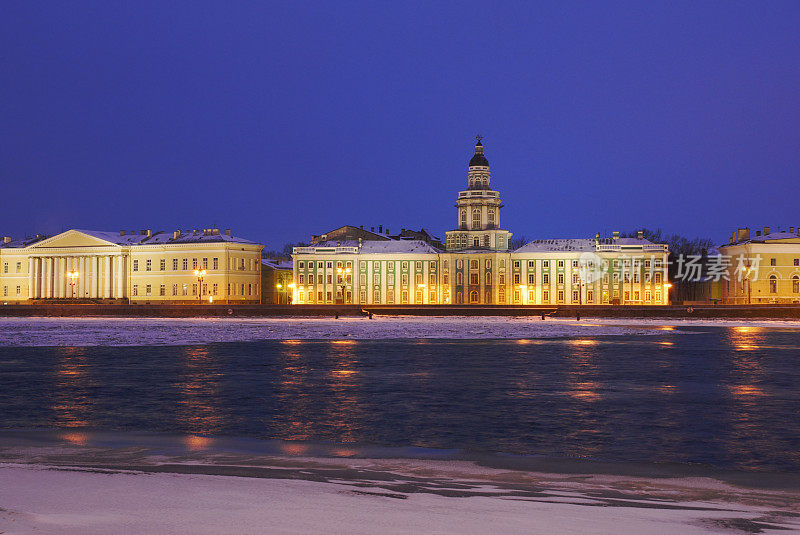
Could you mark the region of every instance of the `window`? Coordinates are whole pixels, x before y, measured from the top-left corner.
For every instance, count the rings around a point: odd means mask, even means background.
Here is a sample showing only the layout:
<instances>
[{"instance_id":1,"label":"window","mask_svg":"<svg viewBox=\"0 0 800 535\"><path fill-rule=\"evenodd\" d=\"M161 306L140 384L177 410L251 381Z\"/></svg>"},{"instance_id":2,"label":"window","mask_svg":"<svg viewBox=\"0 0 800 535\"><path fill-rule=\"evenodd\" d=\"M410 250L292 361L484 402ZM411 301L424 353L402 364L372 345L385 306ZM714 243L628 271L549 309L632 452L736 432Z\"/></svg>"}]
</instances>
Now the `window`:
<instances>
[{"instance_id":1,"label":"window","mask_svg":"<svg viewBox=\"0 0 800 535\"><path fill-rule=\"evenodd\" d=\"M422 270L422 262L420 261L416 261L415 264L415 269L418 270Z\"/></svg>"},{"instance_id":2,"label":"window","mask_svg":"<svg viewBox=\"0 0 800 535\"><path fill-rule=\"evenodd\" d=\"M559 302L563 302L564 300L564 292L563 290L559 290L557 293L557 301Z\"/></svg>"},{"instance_id":3,"label":"window","mask_svg":"<svg viewBox=\"0 0 800 535\"><path fill-rule=\"evenodd\" d=\"M558 273L557 278L557 283L560 284L564 284L564 274L562 273Z\"/></svg>"},{"instance_id":4,"label":"window","mask_svg":"<svg viewBox=\"0 0 800 535\"><path fill-rule=\"evenodd\" d=\"M430 274L429 277L429 285L432 287L436 285L436 278L435 274Z\"/></svg>"},{"instance_id":5,"label":"window","mask_svg":"<svg viewBox=\"0 0 800 535\"><path fill-rule=\"evenodd\" d=\"M458 272L457 275L456 284L460 286L461 285L463 285L463 274L460 272Z\"/></svg>"},{"instance_id":6,"label":"window","mask_svg":"<svg viewBox=\"0 0 800 535\"><path fill-rule=\"evenodd\" d=\"M146 296L150 296L152 291L152 286L151 284L147 284L145 290L145 294Z\"/></svg>"},{"instance_id":7,"label":"window","mask_svg":"<svg viewBox=\"0 0 800 535\"><path fill-rule=\"evenodd\" d=\"M327 284L331 284L333 283L332 274L328 274L327 277Z\"/></svg>"},{"instance_id":8,"label":"window","mask_svg":"<svg viewBox=\"0 0 800 535\"><path fill-rule=\"evenodd\" d=\"M654 279L655 283L661 283L662 281L662 273L660 272L656 272L654 275Z\"/></svg>"},{"instance_id":9,"label":"window","mask_svg":"<svg viewBox=\"0 0 800 535\"><path fill-rule=\"evenodd\" d=\"M365 273L361 273L359 279L361 285L366 285L367 281L367 277ZM301 282L302 284L302 275L300 275L301 279L300 283Z\"/></svg>"},{"instance_id":10,"label":"window","mask_svg":"<svg viewBox=\"0 0 800 535\"><path fill-rule=\"evenodd\" d=\"M380 303L381 299L380 298L380 292L379 290L375 290L373 293L373 303Z\"/></svg>"},{"instance_id":11,"label":"window","mask_svg":"<svg viewBox=\"0 0 800 535\"><path fill-rule=\"evenodd\" d=\"M161 296L165 296L166 294L166 286L163 284L160 285L159 294Z\"/></svg>"},{"instance_id":12,"label":"window","mask_svg":"<svg viewBox=\"0 0 800 535\"><path fill-rule=\"evenodd\" d=\"M542 264L544 269L549 269L550 265L550 264L549 260L543 260L543 262Z\"/></svg>"},{"instance_id":13,"label":"window","mask_svg":"<svg viewBox=\"0 0 800 535\"><path fill-rule=\"evenodd\" d=\"M770 266L776 266L776 258L770 258Z\"/></svg>"},{"instance_id":14,"label":"window","mask_svg":"<svg viewBox=\"0 0 800 535\"><path fill-rule=\"evenodd\" d=\"M449 276L446 272L442 277L442 282L444 285L448 285L449 283Z\"/></svg>"},{"instance_id":15,"label":"window","mask_svg":"<svg viewBox=\"0 0 800 535\"><path fill-rule=\"evenodd\" d=\"M545 303L549 303L550 299L549 292L549 290L544 290L542 293L542 302Z\"/></svg>"},{"instance_id":16,"label":"window","mask_svg":"<svg viewBox=\"0 0 800 535\"><path fill-rule=\"evenodd\" d=\"M777 293L777 278L775 275L771 275L769 279L769 292L775 294L773 293Z\"/></svg>"},{"instance_id":17,"label":"window","mask_svg":"<svg viewBox=\"0 0 800 535\"><path fill-rule=\"evenodd\" d=\"M192 286L192 295L195 296L196 296L198 291L198 287L197 283L193 283Z\"/></svg>"},{"instance_id":18,"label":"window","mask_svg":"<svg viewBox=\"0 0 800 535\"><path fill-rule=\"evenodd\" d=\"M387 276L387 284L392 285L393 285L395 280L394 275L394 273L388 273Z\"/></svg>"},{"instance_id":19,"label":"window","mask_svg":"<svg viewBox=\"0 0 800 535\"><path fill-rule=\"evenodd\" d=\"M457 262L457 269L463 269L463 261L462 259L458 259Z\"/></svg>"},{"instance_id":20,"label":"window","mask_svg":"<svg viewBox=\"0 0 800 535\"><path fill-rule=\"evenodd\" d=\"M324 277L322 274L318 274L317 277L317 283L320 284L320 285L324 283ZM310 274L309 277L310 277L309 281L311 281L313 278L313 274Z\"/></svg>"},{"instance_id":21,"label":"window","mask_svg":"<svg viewBox=\"0 0 800 535\"><path fill-rule=\"evenodd\" d=\"M408 303L408 291L406 290L402 290L401 295L401 303L406 304Z\"/></svg>"},{"instance_id":22,"label":"window","mask_svg":"<svg viewBox=\"0 0 800 535\"><path fill-rule=\"evenodd\" d=\"M491 261L490 259L486 259L485 263L485 267L487 270L491 269Z\"/></svg>"},{"instance_id":23,"label":"window","mask_svg":"<svg viewBox=\"0 0 800 535\"><path fill-rule=\"evenodd\" d=\"M195 270L198 268L198 260L197 258L193 258L192 261L192 269Z\"/></svg>"},{"instance_id":24,"label":"window","mask_svg":"<svg viewBox=\"0 0 800 535\"><path fill-rule=\"evenodd\" d=\"M475 285L479 284L479 282L478 273L470 273L470 284Z\"/></svg>"},{"instance_id":25,"label":"window","mask_svg":"<svg viewBox=\"0 0 800 535\"><path fill-rule=\"evenodd\" d=\"M528 276L528 285L535 285L535 274L531 273L529 273Z\"/></svg>"},{"instance_id":26,"label":"window","mask_svg":"<svg viewBox=\"0 0 800 535\"><path fill-rule=\"evenodd\" d=\"M573 284L577 284L578 282L578 275L577 273L573 273L572 278L572 282Z\"/></svg>"},{"instance_id":27,"label":"window","mask_svg":"<svg viewBox=\"0 0 800 535\"><path fill-rule=\"evenodd\" d=\"M7 296L8 294L8 288L7 286L3 286L3 296Z\"/></svg>"},{"instance_id":28,"label":"window","mask_svg":"<svg viewBox=\"0 0 800 535\"><path fill-rule=\"evenodd\" d=\"M479 268L479 264L478 260L470 260L470 269L477 269Z\"/></svg>"},{"instance_id":29,"label":"window","mask_svg":"<svg viewBox=\"0 0 800 535\"><path fill-rule=\"evenodd\" d=\"M559 268L563 268L564 266L564 261L562 260L558 260L557 263L557 267Z\"/></svg>"},{"instance_id":30,"label":"window","mask_svg":"<svg viewBox=\"0 0 800 535\"><path fill-rule=\"evenodd\" d=\"M449 262L448 260L444 260L442 266L444 270L447 270L449 267Z\"/></svg>"},{"instance_id":31,"label":"window","mask_svg":"<svg viewBox=\"0 0 800 535\"><path fill-rule=\"evenodd\" d=\"M481 225L481 214L479 209L476 208L472 210L472 228L475 229L479 229Z\"/></svg>"},{"instance_id":32,"label":"window","mask_svg":"<svg viewBox=\"0 0 800 535\"><path fill-rule=\"evenodd\" d=\"M408 263L407 261L403 261L401 265L401 269L404 270L408 270Z\"/></svg>"},{"instance_id":33,"label":"window","mask_svg":"<svg viewBox=\"0 0 800 535\"><path fill-rule=\"evenodd\" d=\"M173 296L177 296L178 294L178 284L176 283L175 282L172 286L172 294Z\"/></svg>"},{"instance_id":34,"label":"window","mask_svg":"<svg viewBox=\"0 0 800 535\"><path fill-rule=\"evenodd\" d=\"M478 292L476 291L472 291L469 295L470 303L477 303L478 301Z\"/></svg>"},{"instance_id":35,"label":"window","mask_svg":"<svg viewBox=\"0 0 800 535\"><path fill-rule=\"evenodd\" d=\"M138 285L136 284L135 283L132 287L132 294L133 296L137 296L138 294Z\"/></svg>"},{"instance_id":36,"label":"window","mask_svg":"<svg viewBox=\"0 0 800 535\"><path fill-rule=\"evenodd\" d=\"M542 281L545 285L549 284L549 275L548 273L544 273L542 276Z\"/></svg>"},{"instance_id":37,"label":"window","mask_svg":"<svg viewBox=\"0 0 800 535\"><path fill-rule=\"evenodd\" d=\"M420 273L416 273L415 278L415 284L418 285L422 284L423 282L423 275Z\"/></svg>"},{"instance_id":38,"label":"window","mask_svg":"<svg viewBox=\"0 0 800 535\"><path fill-rule=\"evenodd\" d=\"M580 298L579 293L577 290L573 290L572 295L572 299L573 303L575 303L579 302Z\"/></svg>"},{"instance_id":39,"label":"window","mask_svg":"<svg viewBox=\"0 0 800 535\"><path fill-rule=\"evenodd\" d=\"M3 264L3 273L8 273L8 263L6 262L4 263Z\"/></svg>"},{"instance_id":40,"label":"window","mask_svg":"<svg viewBox=\"0 0 800 535\"><path fill-rule=\"evenodd\" d=\"M172 261L172 270L178 270L178 259L176 258L175 257Z\"/></svg>"},{"instance_id":41,"label":"window","mask_svg":"<svg viewBox=\"0 0 800 535\"><path fill-rule=\"evenodd\" d=\"M793 265L796 266L800 266L800 258L795 258L793 261ZM18 265L18 269L17 269L19 272L19 262Z\"/></svg>"},{"instance_id":42,"label":"window","mask_svg":"<svg viewBox=\"0 0 800 535\"><path fill-rule=\"evenodd\" d=\"M800 293L800 277L799 277L795 275L792 279L792 292L795 293Z\"/></svg>"},{"instance_id":43,"label":"window","mask_svg":"<svg viewBox=\"0 0 800 535\"><path fill-rule=\"evenodd\" d=\"M138 271L138 265L139 267L138 259L134 259L133 261L133 265L132 269L134 272Z\"/></svg>"},{"instance_id":44,"label":"window","mask_svg":"<svg viewBox=\"0 0 800 535\"><path fill-rule=\"evenodd\" d=\"M520 267L520 261L516 260L514 261L513 262L513 268L515 269L519 269Z\"/></svg>"},{"instance_id":45,"label":"window","mask_svg":"<svg viewBox=\"0 0 800 535\"><path fill-rule=\"evenodd\" d=\"M401 284L405 286L406 285L408 285L409 277L408 279L408 274L404 273L402 274L401 275Z\"/></svg>"},{"instance_id":46,"label":"window","mask_svg":"<svg viewBox=\"0 0 800 535\"><path fill-rule=\"evenodd\" d=\"M504 273L500 273L498 276L498 284L503 285L505 284L505 275Z\"/></svg>"},{"instance_id":47,"label":"window","mask_svg":"<svg viewBox=\"0 0 800 535\"><path fill-rule=\"evenodd\" d=\"M491 272L486 272L485 277L485 284L487 285L491 285L492 283L492 276Z\"/></svg>"},{"instance_id":48,"label":"window","mask_svg":"<svg viewBox=\"0 0 800 535\"><path fill-rule=\"evenodd\" d=\"M183 258L182 261L182 270L188 270L188 260L187 258Z\"/></svg>"},{"instance_id":49,"label":"window","mask_svg":"<svg viewBox=\"0 0 800 535\"><path fill-rule=\"evenodd\" d=\"M478 248L480 247L480 238L476 237L473 240L473 247Z\"/></svg>"},{"instance_id":50,"label":"window","mask_svg":"<svg viewBox=\"0 0 800 535\"><path fill-rule=\"evenodd\" d=\"M577 268L578 266L578 260L573 260L572 262L572 266L573 268Z\"/></svg>"},{"instance_id":51,"label":"window","mask_svg":"<svg viewBox=\"0 0 800 535\"><path fill-rule=\"evenodd\" d=\"M373 284L380 284L380 280L381 276L379 272L378 274L377 272L373 274Z\"/></svg>"},{"instance_id":52,"label":"window","mask_svg":"<svg viewBox=\"0 0 800 535\"><path fill-rule=\"evenodd\" d=\"M533 260L529 260L528 263L528 269L530 270L535 269L535 261Z\"/></svg>"},{"instance_id":53,"label":"window","mask_svg":"<svg viewBox=\"0 0 800 535\"><path fill-rule=\"evenodd\" d=\"M587 293L587 301L588 303L592 303L594 301L593 294L593 290L588 290Z\"/></svg>"},{"instance_id":54,"label":"window","mask_svg":"<svg viewBox=\"0 0 800 535\"><path fill-rule=\"evenodd\" d=\"M304 284L305 282L305 278L304 274L300 273L298 277L298 283L300 284Z\"/></svg>"},{"instance_id":55,"label":"window","mask_svg":"<svg viewBox=\"0 0 800 535\"><path fill-rule=\"evenodd\" d=\"M518 273L514 273L513 276L513 284L518 285L516 284L520 284L520 274Z\"/></svg>"},{"instance_id":56,"label":"window","mask_svg":"<svg viewBox=\"0 0 800 535\"><path fill-rule=\"evenodd\" d=\"M181 292L183 296L187 296L188 294L188 284L182 284L182 292Z\"/></svg>"},{"instance_id":57,"label":"window","mask_svg":"<svg viewBox=\"0 0 800 535\"><path fill-rule=\"evenodd\" d=\"M219 269L219 259L218 257L214 257L212 260L212 269L217 270Z\"/></svg>"}]
</instances>

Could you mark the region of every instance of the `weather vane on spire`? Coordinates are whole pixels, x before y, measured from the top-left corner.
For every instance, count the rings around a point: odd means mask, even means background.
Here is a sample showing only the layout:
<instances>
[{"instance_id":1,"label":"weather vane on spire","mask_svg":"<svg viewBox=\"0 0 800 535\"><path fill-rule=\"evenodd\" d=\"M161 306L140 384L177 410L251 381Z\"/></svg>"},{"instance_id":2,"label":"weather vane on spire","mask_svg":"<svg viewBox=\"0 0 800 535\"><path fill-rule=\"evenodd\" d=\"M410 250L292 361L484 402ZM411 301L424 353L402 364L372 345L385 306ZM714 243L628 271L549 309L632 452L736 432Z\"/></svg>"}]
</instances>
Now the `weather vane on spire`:
<instances>
[{"instance_id":1,"label":"weather vane on spire","mask_svg":"<svg viewBox=\"0 0 800 535\"><path fill-rule=\"evenodd\" d=\"M479 144L482 142L483 136L479 134L477 136L476 134L476 139Z\"/></svg>"}]
</instances>

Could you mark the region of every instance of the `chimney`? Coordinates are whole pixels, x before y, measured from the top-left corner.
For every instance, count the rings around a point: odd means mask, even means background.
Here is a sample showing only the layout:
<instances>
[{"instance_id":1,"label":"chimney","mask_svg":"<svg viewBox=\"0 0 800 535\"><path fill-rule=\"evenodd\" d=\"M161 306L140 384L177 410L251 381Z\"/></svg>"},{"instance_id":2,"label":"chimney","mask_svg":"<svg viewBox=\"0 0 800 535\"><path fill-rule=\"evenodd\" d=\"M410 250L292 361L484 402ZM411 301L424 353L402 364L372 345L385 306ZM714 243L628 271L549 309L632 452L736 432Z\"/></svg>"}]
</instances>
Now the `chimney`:
<instances>
[{"instance_id":1,"label":"chimney","mask_svg":"<svg viewBox=\"0 0 800 535\"><path fill-rule=\"evenodd\" d=\"M732 245L736 243L736 232L733 232L731 237L730 240L730 244Z\"/></svg>"},{"instance_id":2,"label":"chimney","mask_svg":"<svg viewBox=\"0 0 800 535\"><path fill-rule=\"evenodd\" d=\"M220 231L219 229L215 228L216 229L212 229L212 235L219 235Z\"/></svg>"},{"instance_id":3,"label":"chimney","mask_svg":"<svg viewBox=\"0 0 800 535\"><path fill-rule=\"evenodd\" d=\"M199 229L194 229L193 231L193 235L196 236L197 236L199 231L197 230Z\"/></svg>"},{"instance_id":4,"label":"chimney","mask_svg":"<svg viewBox=\"0 0 800 535\"><path fill-rule=\"evenodd\" d=\"M790 227L790 233L794 234L795 232L795 227Z\"/></svg>"},{"instance_id":5,"label":"chimney","mask_svg":"<svg viewBox=\"0 0 800 535\"><path fill-rule=\"evenodd\" d=\"M12 241L12 237L8 236L4 236L6 237L3 237L3 242L6 244L10 243Z\"/></svg>"},{"instance_id":6,"label":"chimney","mask_svg":"<svg viewBox=\"0 0 800 535\"><path fill-rule=\"evenodd\" d=\"M643 231L641 230L640 229L637 233L637 239L642 240L643 238Z\"/></svg>"},{"instance_id":7,"label":"chimney","mask_svg":"<svg viewBox=\"0 0 800 535\"><path fill-rule=\"evenodd\" d=\"M363 244L363 240L360 236L358 239L358 247L361 248Z\"/></svg>"},{"instance_id":8,"label":"chimney","mask_svg":"<svg viewBox=\"0 0 800 535\"><path fill-rule=\"evenodd\" d=\"M370 231L374 233L375 229L375 227L370 227Z\"/></svg>"},{"instance_id":9,"label":"chimney","mask_svg":"<svg viewBox=\"0 0 800 535\"><path fill-rule=\"evenodd\" d=\"M615 241L619 239L619 231L613 231L612 234L612 239Z\"/></svg>"},{"instance_id":10,"label":"chimney","mask_svg":"<svg viewBox=\"0 0 800 535\"><path fill-rule=\"evenodd\" d=\"M769 234L770 234L770 227L764 227L764 234L765 236Z\"/></svg>"},{"instance_id":11,"label":"chimney","mask_svg":"<svg viewBox=\"0 0 800 535\"><path fill-rule=\"evenodd\" d=\"M141 236L142 235L144 235L148 237L152 236L152 230L150 229L144 229L140 231Z\"/></svg>"},{"instance_id":12,"label":"chimney","mask_svg":"<svg viewBox=\"0 0 800 535\"><path fill-rule=\"evenodd\" d=\"M226 228L225 233L227 236L231 236L231 229L227 229Z\"/></svg>"},{"instance_id":13,"label":"chimney","mask_svg":"<svg viewBox=\"0 0 800 535\"><path fill-rule=\"evenodd\" d=\"M137 233L136 232L135 230L131 230L130 233L131 236L133 236Z\"/></svg>"},{"instance_id":14,"label":"chimney","mask_svg":"<svg viewBox=\"0 0 800 535\"><path fill-rule=\"evenodd\" d=\"M760 237L761 236L761 232L762 231L758 230L756 232L756 237Z\"/></svg>"},{"instance_id":15,"label":"chimney","mask_svg":"<svg viewBox=\"0 0 800 535\"><path fill-rule=\"evenodd\" d=\"M173 239L178 239L180 236L181 238L181 230L175 230L173 233Z\"/></svg>"},{"instance_id":16,"label":"chimney","mask_svg":"<svg viewBox=\"0 0 800 535\"><path fill-rule=\"evenodd\" d=\"M738 229L737 234L737 242L739 242L746 241L750 239L750 229L747 227L743 228Z\"/></svg>"},{"instance_id":17,"label":"chimney","mask_svg":"<svg viewBox=\"0 0 800 535\"><path fill-rule=\"evenodd\" d=\"M362 225L360 225L360 229L363 230L364 228L364 226Z\"/></svg>"},{"instance_id":18,"label":"chimney","mask_svg":"<svg viewBox=\"0 0 800 535\"><path fill-rule=\"evenodd\" d=\"M379 225L378 230L379 228L379 233L382 233L383 232L383 228L382 225Z\"/></svg>"},{"instance_id":19,"label":"chimney","mask_svg":"<svg viewBox=\"0 0 800 535\"><path fill-rule=\"evenodd\" d=\"M121 230L120 232L120 236L124 236L126 235L126 231L125 230Z\"/></svg>"}]
</instances>

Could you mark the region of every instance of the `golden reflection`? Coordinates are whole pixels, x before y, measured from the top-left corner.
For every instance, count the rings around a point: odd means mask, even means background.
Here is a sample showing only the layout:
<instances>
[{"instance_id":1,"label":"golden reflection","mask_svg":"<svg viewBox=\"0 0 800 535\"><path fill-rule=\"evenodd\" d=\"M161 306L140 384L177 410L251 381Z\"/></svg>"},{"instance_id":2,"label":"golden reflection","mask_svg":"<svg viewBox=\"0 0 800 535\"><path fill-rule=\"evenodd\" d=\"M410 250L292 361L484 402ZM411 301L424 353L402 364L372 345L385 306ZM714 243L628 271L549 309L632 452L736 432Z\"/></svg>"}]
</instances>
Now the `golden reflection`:
<instances>
[{"instance_id":1,"label":"golden reflection","mask_svg":"<svg viewBox=\"0 0 800 535\"><path fill-rule=\"evenodd\" d=\"M670 341L659 341L658 344L662 346L673 346L674 344L674 342Z\"/></svg>"},{"instance_id":2,"label":"golden reflection","mask_svg":"<svg viewBox=\"0 0 800 535\"><path fill-rule=\"evenodd\" d=\"M286 442L281 444L280 448L282 453L289 455L293 455L297 456L305 454L309 451L309 446L305 444L299 443L290 442Z\"/></svg>"},{"instance_id":3,"label":"golden reflection","mask_svg":"<svg viewBox=\"0 0 800 535\"><path fill-rule=\"evenodd\" d=\"M598 344L599 342L597 340L591 339L574 339L569 341L570 344L576 346L593 346Z\"/></svg>"},{"instance_id":4,"label":"golden reflection","mask_svg":"<svg viewBox=\"0 0 800 535\"><path fill-rule=\"evenodd\" d=\"M728 387L730 391L734 396L741 397L751 397L764 396L764 391L760 387L750 384L746 384L744 385L729 385Z\"/></svg>"},{"instance_id":5,"label":"golden reflection","mask_svg":"<svg viewBox=\"0 0 800 535\"><path fill-rule=\"evenodd\" d=\"M66 432L59 435L61 439L69 442L72 444L82 446L86 445L88 442L88 434L81 432Z\"/></svg>"},{"instance_id":6,"label":"golden reflection","mask_svg":"<svg viewBox=\"0 0 800 535\"><path fill-rule=\"evenodd\" d=\"M601 397L597 390L601 387L600 383L593 381L589 381L585 382L580 382L570 383L571 390L566 393L571 397L582 401L593 402L599 400Z\"/></svg>"},{"instance_id":7,"label":"golden reflection","mask_svg":"<svg viewBox=\"0 0 800 535\"><path fill-rule=\"evenodd\" d=\"M531 340L527 339L520 339L516 340L516 343L520 345L526 345L531 343Z\"/></svg>"},{"instance_id":8,"label":"golden reflection","mask_svg":"<svg viewBox=\"0 0 800 535\"><path fill-rule=\"evenodd\" d=\"M351 457L357 455L357 451L353 449L341 448L332 450L332 456L343 457Z\"/></svg>"},{"instance_id":9,"label":"golden reflection","mask_svg":"<svg viewBox=\"0 0 800 535\"><path fill-rule=\"evenodd\" d=\"M182 441L189 451L194 451L207 449L213 446L214 442L214 438L200 436L196 435L189 435L182 438Z\"/></svg>"},{"instance_id":10,"label":"golden reflection","mask_svg":"<svg viewBox=\"0 0 800 535\"><path fill-rule=\"evenodd\" d=\"M729 335L730 340L735 349L739 351L751 351L759 349L764 345L764 334L762 329L759 328L742 326L733 328L730 332Z\"/></svg>"},{"instance_id":11,"label":"golden reflection","mask_svg":"<svg viewBox=\"0 0 800 535\"><path fill-rule=\"evenodd\" d=\"M282 416L272 419L279 439L290 441L302 441L307 440L311 437L313 423L311 406L312 404L306 383L312 371L306 361L306 356L295 348L297 344L289 343L279 356L283 364L279 371L276 396L282 408L279 412ZM288 444L286 448L292 448ZM292 454L290 450L286 452Z\"/></svg>"},{"instance_id":12,"label":"golden reflection","mask_svg":"<svg viewBox=\"0 0 800 535\"><path fill-rule=\"evenodd\" d=\"M219 381L221 374L215 367L215 363L211 357L208 348L204 346L186 347L184 354L183 381L177 385L182 398L179 402L181 424L191 432L200 435L213 434L220 431L225 418L220 414L219 401Z\"/></svg>"},{"instance_id":13,"label":"golden reflection","mask_svg":"<svg viewBox=\"0 0 800 535\"><path fill-rule=\"evenodd\" d=\"M654 330L669 331L675 331L675 327L673 326L658 326L654 328L656 329Z\"/></svg>"},{"instance_id":14,"label":"golden reflection","mask_svg":"<svg viewBox=\"0 0 800 535\"><path fill-rule=\"evenodd\" d=\"M657 389L660 393L665 394L671 394L675 393L676 389L676 385L666 384L662 384L658 386L657 385Z\"/></svg>"},{"instance_id":15,"label":"golden reflection","mask_svg":"<svg viewBox=\"0 0 800 535\"><path fill-rule=\"evenodd\" d=\"M360 438L362 402L359 396L361 374L356 372L359 367L359 363L351 347L356 342L351 340L338 340L330 342L329 351L326 359L333 369L329 376L328 391L324 398L326 402L325 412L326 424L330 426L337 442L356 442Z\"/></svg>"},{"instance_id":16,"label":"golden reflection","mask_svg":"<svg viewBox=\"0 0 800 535\"><path fill-rule=\"evenodd\" d=\"M279 342L283 345L290 345L288 346L298 345L302 343L302 340L293 339L290 339L286 340L282 340Z\"/></svg>"},{"instance_id":17,"label":"golden reflection","mask_svg":"<svg viewBox=\"0 0 800 535\"><path fill-rule=\"evenodd\" d=\"M87 362L86 349L78 347L64 347L57 350L59 358L55 370L57 376L54 386L55 393L52 407L56 425L60 427L84 427L88 425L87 417L92 408L92 401L85 391L93 385L87 373Z\"/></svg>"}]
</instances>

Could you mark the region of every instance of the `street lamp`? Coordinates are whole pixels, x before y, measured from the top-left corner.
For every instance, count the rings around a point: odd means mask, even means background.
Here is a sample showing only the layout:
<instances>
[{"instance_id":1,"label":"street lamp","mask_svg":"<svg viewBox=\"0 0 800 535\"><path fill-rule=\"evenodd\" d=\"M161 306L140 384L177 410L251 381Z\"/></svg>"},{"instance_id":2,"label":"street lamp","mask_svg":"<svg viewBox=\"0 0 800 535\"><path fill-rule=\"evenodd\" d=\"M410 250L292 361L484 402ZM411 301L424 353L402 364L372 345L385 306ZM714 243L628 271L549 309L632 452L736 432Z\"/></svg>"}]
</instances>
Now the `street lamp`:
<instances>
[{"instance_id":1,"label":"street lamp","mask_svg":"<svg viewBox=\"0 0 800 535\"><path fill-rule=\"evenodd\" d=\"M194 274L197 278L199 283L198 286L198 302L202 304L202 285L204 278L207 272L204 268L199 270L195 269Z\"/></svg>"},{"instance_id":2,"label":"street lamp","mask_svg":"<svg viewBox=\"0 0 800 535\"><path fill-rule=\"evenodd\" d=\"M337 270L338 278L341 286L342 304L346 303L345 295L346 283L346 275L349 275L351 272L351 268L347 267L347 268L338 267Z\"/></svg>"},{"instance_id":3,"label":"street lamp","mask_svg":"<svg viewBox=\"0 0 800 535\"><path fill-rule=\"evenodd\" d=\"M76 270L70 270L66 272L66 276L69 280L70 288L70 294L71 298L75 298L74 293L75 285L79 277L79 272Z\"/></svg>"}]
</instances>

